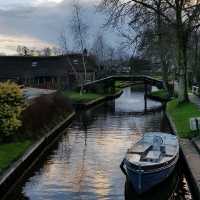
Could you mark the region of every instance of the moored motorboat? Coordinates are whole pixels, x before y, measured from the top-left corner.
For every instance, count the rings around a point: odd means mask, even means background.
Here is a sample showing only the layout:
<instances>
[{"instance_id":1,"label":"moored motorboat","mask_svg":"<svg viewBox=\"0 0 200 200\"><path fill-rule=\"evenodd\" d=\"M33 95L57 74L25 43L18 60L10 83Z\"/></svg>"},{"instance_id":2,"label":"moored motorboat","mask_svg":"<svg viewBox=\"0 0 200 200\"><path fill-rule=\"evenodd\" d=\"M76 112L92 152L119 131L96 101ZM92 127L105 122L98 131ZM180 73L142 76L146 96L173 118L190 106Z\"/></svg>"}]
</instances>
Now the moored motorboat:
<instances>
[{"instance_id":1,"label":"moored motorboat","mask_svg":"<svg viewBox=\"0 0 200 200\"><path fill-rule=\"evenodd\" d=\"M173 135L168 133L158 132L148 132L150 133L145 133L141 140L140 140L129 149L128 150L125 157L120 165L121 169L126 176L128 181L130 182L133 188L136 192L140 194L146 192L158 184L163 181L171 174L175 167L179 157L179 145L177 137Z\"/></svg>"}]
</instances>

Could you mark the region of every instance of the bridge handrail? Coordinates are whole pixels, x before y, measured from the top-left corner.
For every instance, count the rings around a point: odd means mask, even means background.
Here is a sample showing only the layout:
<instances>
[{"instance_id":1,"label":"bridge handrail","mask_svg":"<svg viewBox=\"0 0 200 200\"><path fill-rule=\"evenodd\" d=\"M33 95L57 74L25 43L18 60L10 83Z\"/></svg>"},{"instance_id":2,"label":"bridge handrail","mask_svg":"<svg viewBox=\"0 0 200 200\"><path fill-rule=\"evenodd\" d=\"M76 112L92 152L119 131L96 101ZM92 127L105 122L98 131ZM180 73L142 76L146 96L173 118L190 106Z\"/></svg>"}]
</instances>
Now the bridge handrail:
<instances>
[{"instance_id":1,"label":"bridge handrail","mask_svg":"<svg viewBox=\"0 0 200 200\"><path fill-rule=\"evenodd\" d=\"M151 77L152 76L140 75L134 75L136 76L132 75L114 75L110 76L100 79L90 82L86 83L82 86L84 88L86 88L93 85L101 83L107 81L119 80L124 79L130 79L126 81L133 81L133 79L138 79L136 80L134 81L141 81L141 80L143 81L152 82L155 84L152 84L158 86L159 84L159 87L164 88L164 86L163 81L159 80L156 79ZM78 88L80 88L81 87L79 84Z\"/></svg>"}]
</instances>

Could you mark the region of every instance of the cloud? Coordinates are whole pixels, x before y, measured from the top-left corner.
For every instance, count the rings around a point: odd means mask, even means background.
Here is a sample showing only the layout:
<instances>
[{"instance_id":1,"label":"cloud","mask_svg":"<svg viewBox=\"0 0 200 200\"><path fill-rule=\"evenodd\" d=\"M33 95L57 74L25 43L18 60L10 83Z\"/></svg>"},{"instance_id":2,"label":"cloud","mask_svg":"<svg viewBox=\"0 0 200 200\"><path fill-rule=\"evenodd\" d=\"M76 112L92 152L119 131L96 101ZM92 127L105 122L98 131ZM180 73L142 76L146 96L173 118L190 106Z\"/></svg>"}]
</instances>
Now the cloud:
<instances>
[{"instance_id":1,"label":"cloud","mask_svg":"<svg viewBox=\"0 0 200 200\"><path fill-rule=\"evenodd\" d=\"M17 37L4 35L0 35L0 53L4 53L9 55L10 54L16 54L16 47L19 45L24 46L24 45L30 48L38 47L37 48L37 49L41 49L47 47L53 47L54 45L40 40L36 38L28 37Z\"/></svg>"},{"instance_id":2,"label":"cloud","mask_svg":"<svg viewBox=\"0 0 200 200\"><path fill-rule=\"evenodd\" d=\"M59 36L63 29L67 29L68 41L70 47L73 48L73 38L69 28L72 14L72 4L73 0L8 0L0 2L0 28L1 26L0 34L6 36L18 38L20 42L22 38L37 38L38 41L42 41L46 44L53 44L58 45L58 40ZM95 5L100 1L98 0L80 0L80 4L83 5L83 18L85 22L89 24L90 27L88 40L91 45L93 39L97 35L105 19L105 16L99 13L96 13ZM112 31L112 37L108 36L109 40L113 42L115 37ZM29 41L28 40L24 40L24 44Z\"/></svg>"}]
</instances>

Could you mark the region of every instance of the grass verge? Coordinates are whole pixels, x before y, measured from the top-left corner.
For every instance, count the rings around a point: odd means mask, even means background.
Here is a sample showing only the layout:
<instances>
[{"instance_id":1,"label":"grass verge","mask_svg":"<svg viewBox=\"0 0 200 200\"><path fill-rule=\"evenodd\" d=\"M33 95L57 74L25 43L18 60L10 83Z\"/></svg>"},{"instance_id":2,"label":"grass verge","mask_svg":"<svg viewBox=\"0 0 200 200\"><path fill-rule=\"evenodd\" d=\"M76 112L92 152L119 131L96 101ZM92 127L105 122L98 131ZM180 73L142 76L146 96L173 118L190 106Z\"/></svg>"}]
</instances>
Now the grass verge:
<instances>
[{"instance_id":1,"label":"grass verge","mask_svg":"<svg viewBox=\"0 0 200 200\"><path fill-rule=\"evenodd\" d=\"M7 168L15 161L21 156L23 155L23 154L32 143L28 140L25 140L27 141L13 143L1 144L0 145L0 173Z\"/></svg>"},{"instance_id":2,"label":"grass verge","mask_svg":"<svg viewBox=\"0 0 200 200\"><path fill-rule=\"evenodd\" d=\"M161 98L162 99L168 99L168 92L166 90L162 89L159 89L161 90L151 92L150 95Z\"/></svg>"},{"instance_id":3,"label":"grass verge","mask_svg":"<svg viewBox=\"0 0 200 200\"><path fill-rule=\"evenodd\" d=\"M68 92L63 92L64 96L68 97L68 98L77 103L84 103L94 100L98 98L103 97L103 95L95 93L84 93L80 94L80 92L72 91L66 91Z\"/></svg>"},{"instance_id":4,"label":"grass verge","mask_svg":"<svg viewBox=\"0 0 200 200\"><path fill-rule=\"evenodd\" d=\"M178 104L177 98L167 103L167 111L171 117L176 127L178 135L183 138L191 138L197 135L197 132L195 131L191 131L190 128L189 123L189 119L192 117L200 117L200 111L197 105L194 104L190 102L188 103Z\"/></svg>"}]
</instances>

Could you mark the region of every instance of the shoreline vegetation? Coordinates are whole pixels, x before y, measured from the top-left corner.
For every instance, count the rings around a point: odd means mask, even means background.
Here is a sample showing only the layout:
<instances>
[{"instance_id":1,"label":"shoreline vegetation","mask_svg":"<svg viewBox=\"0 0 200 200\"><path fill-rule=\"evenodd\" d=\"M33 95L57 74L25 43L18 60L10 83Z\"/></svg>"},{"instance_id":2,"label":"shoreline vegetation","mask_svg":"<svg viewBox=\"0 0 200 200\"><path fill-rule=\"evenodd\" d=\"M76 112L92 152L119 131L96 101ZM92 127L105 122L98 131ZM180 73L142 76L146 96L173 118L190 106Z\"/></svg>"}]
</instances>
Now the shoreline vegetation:
<instances>
[{"instance_id":1,"label":"shoreline vegetation","mask_svg":"<svg viewBox=\"0 0 200 200\"><path fill-rule=\"evenodd\" d=\"M73 103L89 103L87 102L92 101L101 97L105 96L105 95L94 93L89 92L80 94L80 92L76 91L65 91L63 92L62 92L65 97L69 98L72 102Z\"/></svg>"},{"instance_id":2,"label":"shoreline vegetation","mask_svg":"<svg viewBox=\"0 0 200 200\"><path fill-rule=\"evenodd\" d=\"M176 128L178 136L182 138L187 138L191 139L193 137L197 136L197 131L191 131L190 128L189 122L190 118L195 117L199 117L200 115L200 111L198 107L198 106L193 103L189 102L179 104L178 101L178 99L173 99L167 103L167 112L170 116Z\"/></svg>"},{"instance_id":3,"label":"shoreline vegetation","mask_svg":"<svg viewBox=\"0 0 200 200\"><path fill-rule=\"evenodd\" d=\"M169 95L167 91L164 89L159 89L161 90L151 92L150 94L151 96L159 98L165 100L169 99Z\"/></svg>"},{"instance_id":4,"label":"shoreline vegetation","mask_svg":"<svg viewBox=\"0 0 200 200\"><path fill-rule=\"evenodd\" d=\"M124 84L117 84L119 85L115 86L115 91L113 92L105 93L89 92L83 92L81 95L80 91L74 91L76 90L68 91L62 91L63 96L64 96L70 100L72 104L89 104L89 103L94 101L100 99L106 98L108 96L113 95L121 91L123 87L127 87L130 85Z\"/></svg>"},{"instance_id":5,"label":"shoreline vegetation","mask_svg":"<svg viewBox=\"0 0 200 200\"><path fill-rule=\"evenodd\" d=\"M0 176L16 161L22 156L23 156L26 151L40 139L49 131L53 129L59 123L70 115L74 110L72 103L89 103L107 96L112 95L112 93L106 94L100 94L91 92L80 94L80 92L74 91L60 91L62 92L57 92L53 94L43 95L34 99L23 111L21 117L22 125L16 133L10 138L6 141L0 143ZM120 92L121 88L116 87L115 93Z\"/></svg>"},{"instance_id":6,"label":"shoreline vegetation","mask_svg":"<svg viewBox=\"0 0 200 200\"><path fill-rule=\"evenodd\" d=\"M65 119L71 114L74 110L68 98L64 97L59 91L53 94L43 95L32 100L31 104L27 104L23 110L18 118L21 122L21 126L17 129L12 131L9 135L1 134L0 149L0 176L16 161L33 145L40 139L48 132ZM1 94L0 98L1 102L3 98L7 99L11 93L7 93L6 95ZM5 115L1 109L1 118ZM10 105L14 104L11 101ZM11 130L8 128L4 130ZM11 83L5 83L9 85ZM12 89L15 87L18 85L15 85Z\"/></svg>"},{"instance_id":7,"label":"shoreline vegetation","mask_svg":"<svg viewBox=\"0 0 200 200\"><path fill-rule=\"evenodd\" d=\"M33 142L29 140L25 140L23 141L13 142L2 144L0 144L0 174L5 170L15 161L19 158L20 158L20 156L24 154L29 147L33 144Z\"/></svg>"}]
</instances>

